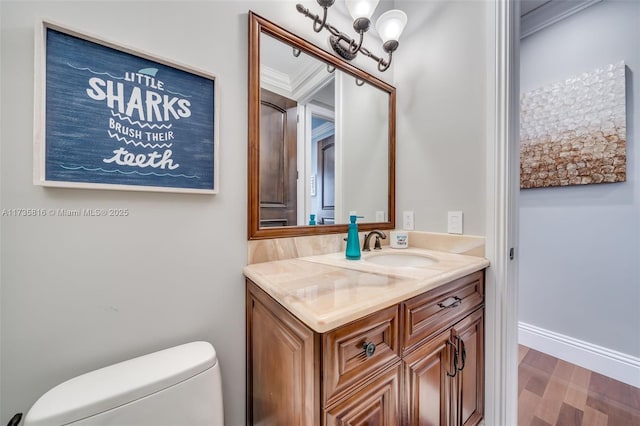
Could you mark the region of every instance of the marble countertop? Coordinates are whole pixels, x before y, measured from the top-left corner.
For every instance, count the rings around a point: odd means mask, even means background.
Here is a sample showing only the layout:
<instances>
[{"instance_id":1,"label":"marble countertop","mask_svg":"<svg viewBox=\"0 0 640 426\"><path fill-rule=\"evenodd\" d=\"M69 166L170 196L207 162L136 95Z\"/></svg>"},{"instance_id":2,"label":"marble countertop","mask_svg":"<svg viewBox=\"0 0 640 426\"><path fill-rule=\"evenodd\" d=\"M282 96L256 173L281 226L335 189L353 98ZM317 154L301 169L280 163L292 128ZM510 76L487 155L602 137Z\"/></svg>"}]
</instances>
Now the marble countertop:
<instances>
[{"instance_id":1,"label":"marble countertop","mask_svg":"<svg viewBox=\"0 0 640 426\"><path fill-rule=\"evenodd\" d=\"M324 333L357 319L489 266L489 262L486 258L425 249L413 248L399 250L386 247L380 252L363 253L362 260L345 260L344 252L253 264L244 268L245 275L313 330ZM412 267L382 266L371 262L367 258L381 253L410 254L428 257L436 261L428 266Z\"/></svg>"}]
</instances>

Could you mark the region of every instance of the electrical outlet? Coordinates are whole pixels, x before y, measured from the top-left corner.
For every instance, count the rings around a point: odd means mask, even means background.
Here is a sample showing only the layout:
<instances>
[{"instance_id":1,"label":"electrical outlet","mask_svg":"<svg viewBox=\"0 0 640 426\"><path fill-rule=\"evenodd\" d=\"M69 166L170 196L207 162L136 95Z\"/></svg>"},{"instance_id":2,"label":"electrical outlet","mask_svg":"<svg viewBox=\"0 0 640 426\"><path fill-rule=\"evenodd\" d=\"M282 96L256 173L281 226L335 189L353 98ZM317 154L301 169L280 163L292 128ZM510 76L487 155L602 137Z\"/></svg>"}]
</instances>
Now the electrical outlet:
<instances>
[{"instance_id":1,"label":"electrical outlet","mask_svg":"<svg viewBox=\"0 0 640 426\"><path fill-rule=\"evenodd\" d=\"M447 232L451 234L463 234L463 211L448 211L448 219Z\"/></svg>"},{"instance_id":2,"label":"electrical outlet","mask_svg":"<svg viewBox=\"0 0 640 426\"><path fill-rule=\"evenodd\" d=\"M385 222L385 212L383 211L376 211L375 214L375 221L378 222Z\"/></svg>"},{"instance_id":3,"label":"electrical outlet","mask_svg":"<svg viewBox=\"0 0 640 426\"><path fill-rule=\"evenodd\" d=\"M412 211L403 211L403 229L406 230L414 230L414 212Z\"/></svg>"}]
</instances>

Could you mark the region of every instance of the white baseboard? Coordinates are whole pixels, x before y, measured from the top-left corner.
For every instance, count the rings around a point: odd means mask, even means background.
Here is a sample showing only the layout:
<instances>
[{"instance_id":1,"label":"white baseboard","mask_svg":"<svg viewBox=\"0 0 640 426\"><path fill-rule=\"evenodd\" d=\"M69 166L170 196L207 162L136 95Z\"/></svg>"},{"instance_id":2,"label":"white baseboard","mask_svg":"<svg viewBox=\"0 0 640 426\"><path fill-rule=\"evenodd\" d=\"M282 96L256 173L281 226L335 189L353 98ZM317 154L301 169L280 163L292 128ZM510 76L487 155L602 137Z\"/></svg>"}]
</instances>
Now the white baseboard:
<instances>
[{"instance_id":1,"label":"white baseboard","mask_svg":"<svg viewBox=\"0 0 640 426\"><path fill-rule=\"evenodd\" d=\"M525 323L519 321L519 343L523 345L563 360L580 366L633 386L640 388L640 358L635 357L563 335Z\"/></svg>"}]
</instances>

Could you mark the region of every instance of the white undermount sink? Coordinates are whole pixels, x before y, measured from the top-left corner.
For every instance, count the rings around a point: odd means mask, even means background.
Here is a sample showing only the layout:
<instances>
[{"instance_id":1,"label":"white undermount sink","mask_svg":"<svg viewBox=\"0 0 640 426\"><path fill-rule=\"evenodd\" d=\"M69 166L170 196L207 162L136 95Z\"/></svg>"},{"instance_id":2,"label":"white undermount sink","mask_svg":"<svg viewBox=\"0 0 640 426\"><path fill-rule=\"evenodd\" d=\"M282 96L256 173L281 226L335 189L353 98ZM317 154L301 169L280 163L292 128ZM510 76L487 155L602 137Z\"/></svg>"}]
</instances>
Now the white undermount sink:
<instances>
[{"instance_id":1,"label":"white undermount sink","mask_svg":"<svg viewBox=\"0 0 640 426\"><path fill-rule=\"evenodd\" d=\"M438 262L437 260L426 256L409 253L387 253L372 254L364 258L365 261L378 265L396 267L422 267L431 265Z\"/></svg>"}]
</instances>

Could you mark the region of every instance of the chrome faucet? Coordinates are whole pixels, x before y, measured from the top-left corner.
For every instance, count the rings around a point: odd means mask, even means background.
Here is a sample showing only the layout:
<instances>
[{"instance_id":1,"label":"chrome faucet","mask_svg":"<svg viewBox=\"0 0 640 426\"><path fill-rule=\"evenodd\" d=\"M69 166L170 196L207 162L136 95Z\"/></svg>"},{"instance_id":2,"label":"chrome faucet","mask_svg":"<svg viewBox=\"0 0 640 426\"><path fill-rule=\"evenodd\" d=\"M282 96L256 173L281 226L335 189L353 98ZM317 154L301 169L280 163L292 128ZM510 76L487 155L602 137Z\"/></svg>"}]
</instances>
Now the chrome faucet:
<instances>
[{"instance_id":1,"label":"chrome faucet","mask_svg":"<svg viewBox=\"0 0 640 426\"><path fill-rule=\"evenodd\" d=\"M366 234L365 234L362 251L370 251L370 241L371 237L375 234L376 238L374 245L374 250L381 250L381 246L380 239L386 239L386 234L383 232L378 230L374 230Z\"/></svg>"}]
</instances>

